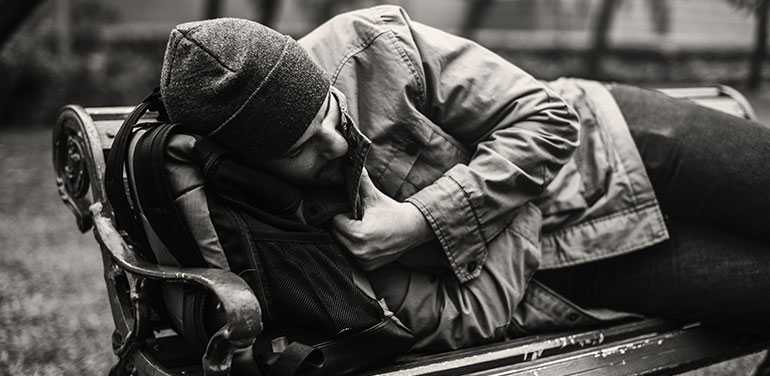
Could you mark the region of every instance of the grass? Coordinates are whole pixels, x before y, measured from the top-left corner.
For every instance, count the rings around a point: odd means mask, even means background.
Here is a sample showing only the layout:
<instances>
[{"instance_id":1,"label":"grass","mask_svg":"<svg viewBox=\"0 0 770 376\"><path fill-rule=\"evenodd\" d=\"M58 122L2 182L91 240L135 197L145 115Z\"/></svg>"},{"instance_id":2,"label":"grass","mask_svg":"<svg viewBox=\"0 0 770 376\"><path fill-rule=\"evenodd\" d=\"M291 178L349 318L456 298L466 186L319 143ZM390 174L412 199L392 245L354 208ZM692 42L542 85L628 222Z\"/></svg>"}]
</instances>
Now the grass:
<instances>
[{"instance_id":1,"label":"grass","mask_svg":"<svg viewBox=\"0 0 770 376\"><path fill-rule=\"evenodd\" d=\"M73 216L60 200L55 186L51 155L51 135L49 129L36 127L30 130L12 129L0 130L0 375L105 375L117 358L112 354L110 340L113 327L102 270L99 249L91 233L79 234ZM687 373L691 376L732 374L749 375L762 358L761 353ZM750 97L765 123L770 123L770 89Z\"/></svg>"},{"instance_id":2,"label":"grass","mask_svg":"<svg viewBox=\"0 0 770 376\"><path fill-rule=\"evenodd\" d=\"M75 224L74 218L58 197L51 160L50 131L38 129L34 131L1 131L0 136L0 270L0 375L82 375L105 374L115 359L111 349L112 320L103 279L99 249L91 233L80 234Z\"/></svg>"}]
</instances>

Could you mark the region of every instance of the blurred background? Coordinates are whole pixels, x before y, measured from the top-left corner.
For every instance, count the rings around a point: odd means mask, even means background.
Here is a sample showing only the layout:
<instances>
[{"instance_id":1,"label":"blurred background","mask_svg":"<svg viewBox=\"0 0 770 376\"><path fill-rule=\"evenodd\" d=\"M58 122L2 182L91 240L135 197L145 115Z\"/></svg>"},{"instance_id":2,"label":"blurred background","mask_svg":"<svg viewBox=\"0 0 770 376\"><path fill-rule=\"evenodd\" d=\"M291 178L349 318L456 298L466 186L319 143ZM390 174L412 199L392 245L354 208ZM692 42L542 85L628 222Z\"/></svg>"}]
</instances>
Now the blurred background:
<instances>
[{"instance_id":1,"label":"blurred background","mask_svg":"<svg viewBox=\"0 0 770 376\"><path fill-rule=\"evenodd\" d=\"M88 106L134 104L157 84L166 40L173 26L185 21L226 16L254 19L297 38L334 15L352 9L386 3L397 4L405 8L413 19L475 40L504 56L539 78L552 79L562 76L575 76L627 82L650 86L725 83L744 89L757 87L770 78L770 67L766 62L768 1L755 0L356 0L75 0L0 0L3 12L0 18L0 125L50 123L64 103L78 103Z\"/></svg>"},{"instance_id":2,"label":"blurred background","mask_svg":"<svg viewBox=\"0 0 770 376\"><path fill-rule=\"evenodd\" d=\"M92 234L79 234L73 217L58 198L51 161L51 132L58 110L68 102L91 106L136 105L157 83L169 31L180 22L225 16L254 19L297 38L336 14L358 8L388 3L403 6L413 19L475 40L545 81L562 76L586 77L654 87L728 84L745 93L765 124L770 124L770 65L767 58L768 0L313 0L0 0L0 375L104 375L116 358L112 355L110 337L113 326L102 275L100 255ZM759 354L691 373L699 375L750 374L764 354Z\"/></svg>"}]
</instances>

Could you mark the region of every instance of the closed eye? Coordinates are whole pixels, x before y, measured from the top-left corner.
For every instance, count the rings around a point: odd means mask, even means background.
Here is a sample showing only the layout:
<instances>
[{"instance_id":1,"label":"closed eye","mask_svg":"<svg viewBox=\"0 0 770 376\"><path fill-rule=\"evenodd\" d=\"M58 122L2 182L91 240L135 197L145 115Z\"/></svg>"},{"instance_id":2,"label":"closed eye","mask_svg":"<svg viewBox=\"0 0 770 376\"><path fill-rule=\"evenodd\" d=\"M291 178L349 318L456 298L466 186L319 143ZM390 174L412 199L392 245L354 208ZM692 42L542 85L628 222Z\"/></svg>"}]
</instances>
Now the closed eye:
<instances>
[{"instance_id":1,"label":"closed eye","mask_svg":"<svg viewBox=\"0 0 770 376\"><path fill-rule=\"evenodd\" d=\"M300 155L304 148L304 143L303 145L298 147L293 150L288 154L284 156L284 158L293 159Z\"/></svg>"}]
</instances>

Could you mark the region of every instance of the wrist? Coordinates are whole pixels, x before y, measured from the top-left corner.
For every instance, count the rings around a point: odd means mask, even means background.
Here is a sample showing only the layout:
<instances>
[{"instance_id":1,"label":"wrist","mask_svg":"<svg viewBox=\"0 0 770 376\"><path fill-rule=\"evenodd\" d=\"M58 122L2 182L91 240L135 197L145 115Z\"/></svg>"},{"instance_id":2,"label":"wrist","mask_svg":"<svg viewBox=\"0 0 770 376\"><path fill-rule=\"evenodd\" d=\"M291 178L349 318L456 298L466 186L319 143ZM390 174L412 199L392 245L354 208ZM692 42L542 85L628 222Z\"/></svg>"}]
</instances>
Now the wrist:
<instances>
[{"instance_id":1,"label":"wrist","mask_svg":"<svg viewBox=\"0 0 770 376\"><path fill-rule=\"evenodd\" d=\"M420 210L413 204L409 202L403 202L402 204L406 208L408 223L409 236L410 240L407 249L410 249L425 243L433 239L435 235L429 223Z\"/></svg>"}]
</instances>

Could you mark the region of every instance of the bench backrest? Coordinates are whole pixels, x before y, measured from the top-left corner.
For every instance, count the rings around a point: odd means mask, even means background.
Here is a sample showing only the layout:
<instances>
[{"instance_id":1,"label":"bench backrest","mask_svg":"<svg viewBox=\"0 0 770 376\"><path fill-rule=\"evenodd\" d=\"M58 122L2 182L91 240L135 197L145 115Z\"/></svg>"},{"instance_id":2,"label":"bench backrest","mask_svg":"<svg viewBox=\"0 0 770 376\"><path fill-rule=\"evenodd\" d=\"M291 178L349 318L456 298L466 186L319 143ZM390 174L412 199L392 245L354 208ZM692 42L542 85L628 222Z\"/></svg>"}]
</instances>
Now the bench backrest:
<instances>
[{"instance_id":1,"label":"bench backrest","mask_svg":"<svg viewBox=\"0 0 770 376\"><path fill-rule=\"evenodd\" d=\"M757 120L756 115L752 107L742 94L729 86L719 85L705 87L683 88L664 88L658 90L672 97L691 100L701 105L751 120ZM123 121L132 110L132 106L121 106L119 107L103 107L85 108L86 112L93 120L103 150L109 151L113 139Z\"/></svg>"}]
</instances>

